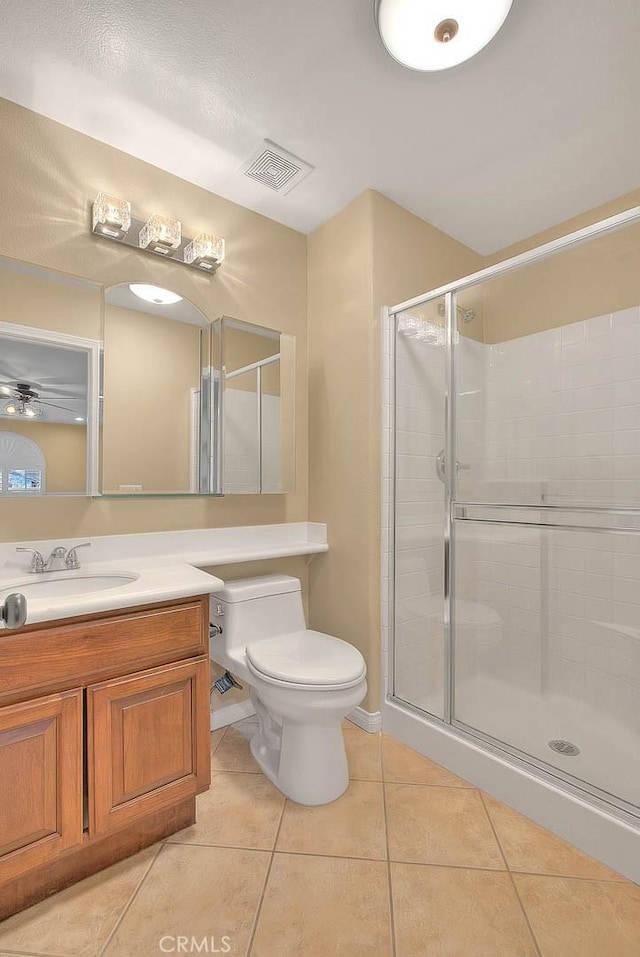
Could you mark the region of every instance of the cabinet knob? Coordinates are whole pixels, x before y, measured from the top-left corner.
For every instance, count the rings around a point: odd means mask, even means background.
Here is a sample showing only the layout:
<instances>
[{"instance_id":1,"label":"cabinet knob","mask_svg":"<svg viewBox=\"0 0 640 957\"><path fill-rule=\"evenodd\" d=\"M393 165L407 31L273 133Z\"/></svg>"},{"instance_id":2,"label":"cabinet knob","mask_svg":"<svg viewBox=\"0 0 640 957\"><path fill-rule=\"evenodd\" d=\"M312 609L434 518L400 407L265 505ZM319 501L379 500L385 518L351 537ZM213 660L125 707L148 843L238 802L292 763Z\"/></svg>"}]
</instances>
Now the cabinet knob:
<instances>
[{"instance_id":1,"label":"cabinet knob","mask_svg":"<svg viewBox=\"0 0 640 957\"><path fill-rule=\"evenodd\" d=\"M20 593L10 593L4 600L0 608L0 616L4 624L7 629L16 629L21 627L26 623L27 617L27 602L25 596Z\"/></svg>"}]
</instances>

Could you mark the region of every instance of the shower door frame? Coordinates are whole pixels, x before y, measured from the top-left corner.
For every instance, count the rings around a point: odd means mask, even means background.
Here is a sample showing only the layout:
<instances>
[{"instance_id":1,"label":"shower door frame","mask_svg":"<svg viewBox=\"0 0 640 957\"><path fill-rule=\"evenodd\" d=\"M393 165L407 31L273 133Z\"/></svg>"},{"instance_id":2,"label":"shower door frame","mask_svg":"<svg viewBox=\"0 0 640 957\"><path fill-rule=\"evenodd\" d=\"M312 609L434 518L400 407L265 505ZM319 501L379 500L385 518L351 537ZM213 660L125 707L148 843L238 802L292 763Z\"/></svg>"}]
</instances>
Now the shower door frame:
<instances>
[{"instance_id":1,"label":"shower door frame","mask_svg":"<svg viewBox=\"0 0 640 957\"><path fill-rule=\"evenodd\" d=\"M536 775L571 796L585 798L594 806L637 828L640 824L640 808L503 741L466 724L455 717L455 540L454 529L457 522L494 525L506 523L489 519L474 519L466 514L466 509L482 508L538 511L549 518L554 513L599 513L605 515L634 515L640 520L640 508L537 505L510 505L499 503L458 503L456 499L456 376L457 293L517 269L551 257L560 252L640 221L640 206L636 206L511 258L383 310L382 325L384 335L388 336L390 421L387 454L389 458L388 501L382 500L388 522L388 594L382 594L382 622L388 636L388 676L383 667L383 698L437 726L446 729L471 743L481 744L484 749L526 771L535 771ZM445 299L445 418L444 533L443 537L444 661L444 715L442 719L395 694L395 573L396 483L395 467L396 353L397 318L402 313L438 299ZM617 534L640 534L640 521L637 527L570 525L545 521L522 523L507 521L507 525L533 528L607 532ZM384 563L381 582L385 581Z\"/></svg>"}]
</instances>

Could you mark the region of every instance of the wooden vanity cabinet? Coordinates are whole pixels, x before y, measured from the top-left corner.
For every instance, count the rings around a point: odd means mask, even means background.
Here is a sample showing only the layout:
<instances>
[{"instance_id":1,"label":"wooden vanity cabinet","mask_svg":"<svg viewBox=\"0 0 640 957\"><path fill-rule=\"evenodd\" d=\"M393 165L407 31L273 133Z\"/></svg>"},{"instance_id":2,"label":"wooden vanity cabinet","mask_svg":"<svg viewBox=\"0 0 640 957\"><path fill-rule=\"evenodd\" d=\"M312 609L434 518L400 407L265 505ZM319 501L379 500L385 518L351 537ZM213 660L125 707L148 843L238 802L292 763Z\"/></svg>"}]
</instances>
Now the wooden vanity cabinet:
<instances>
[{"instance_id":1,"label":"wooden vanity cabinet","mask_svg":"<svg viewBox=\"0 0 640 957\"><path fill-rule=\"evenodd\" d=\"M34 867L43 866L70 848L82 843L82 689L75 690L25 702L0 709L0 867L3 880L10 880Z\"/></svg>"},{"instance_id":2,"label":"wooden vanity cabinet","mask_svg":"<svg viewBox=\"0 0 640 957\"><path fill-rule=\"evenodd\" d=\"M0 632L0 919L195 822L195 795L209 787L210 776L208 595L150 606Z\"/></svg>"}]
</instances>

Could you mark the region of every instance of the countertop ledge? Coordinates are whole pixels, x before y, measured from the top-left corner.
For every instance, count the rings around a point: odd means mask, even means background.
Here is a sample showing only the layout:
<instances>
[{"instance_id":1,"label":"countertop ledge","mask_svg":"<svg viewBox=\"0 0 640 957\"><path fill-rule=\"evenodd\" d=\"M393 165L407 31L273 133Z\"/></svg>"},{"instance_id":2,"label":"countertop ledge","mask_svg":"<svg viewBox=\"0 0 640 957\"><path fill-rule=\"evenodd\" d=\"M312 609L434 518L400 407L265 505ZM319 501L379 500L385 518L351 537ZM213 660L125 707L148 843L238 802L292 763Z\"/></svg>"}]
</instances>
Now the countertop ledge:
<instances>
[{"instance_id":1,"label":"countertop ledge","mask_svg":"<svg viewBox=\"0 0 640 957\"><path fill-rule=\"evenodd\" d=\"M81 538L0 543L0 599L10 590L20 591L17 583L30 584L46 579L28 573L29 555L15 552L16 546L33 547L47 555L56 544L69 548L81 541L91 542L91 549L78 552L83 566L77 572L45 573L47 581L101 574L131 574L136 580L115 587L76 595L27 599L28 613L27 624L81 616L218 591L225 585L221 579L201 569L222 565L282 557L319 554L328 550L326 525L318 523L289 523L280 525L255 526Z\"/></svg>"}]
</instances>

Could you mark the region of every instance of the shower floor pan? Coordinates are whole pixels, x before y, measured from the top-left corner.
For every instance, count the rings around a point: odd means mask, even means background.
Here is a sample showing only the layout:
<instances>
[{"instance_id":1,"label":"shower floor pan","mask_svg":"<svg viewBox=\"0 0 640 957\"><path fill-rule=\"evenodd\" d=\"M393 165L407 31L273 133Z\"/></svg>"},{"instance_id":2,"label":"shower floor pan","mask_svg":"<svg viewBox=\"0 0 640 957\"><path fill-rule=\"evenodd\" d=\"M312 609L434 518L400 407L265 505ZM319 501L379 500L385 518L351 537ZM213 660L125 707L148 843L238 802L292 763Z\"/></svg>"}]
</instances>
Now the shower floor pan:
<instances>
[{"instance_id":1,"label":"shower floor pan","mask_svg":"<svg viewBox=\"0 0 640 957\"><path fill-rule=\"evenodd\" d=\"M583 702L556 694L537 694L491 678L478 678L457 685L455 699L455 718L465 725L512 747L572 776L636 807L640 816L640 715L636 717L635 729L627 727L618 719ZM565 755L551 748L549 743L555 740L566 741L579 747L578 755ZM436 702L425 695L411 704L425 711L434 713Z\"/></svg>"}]
</instances>

